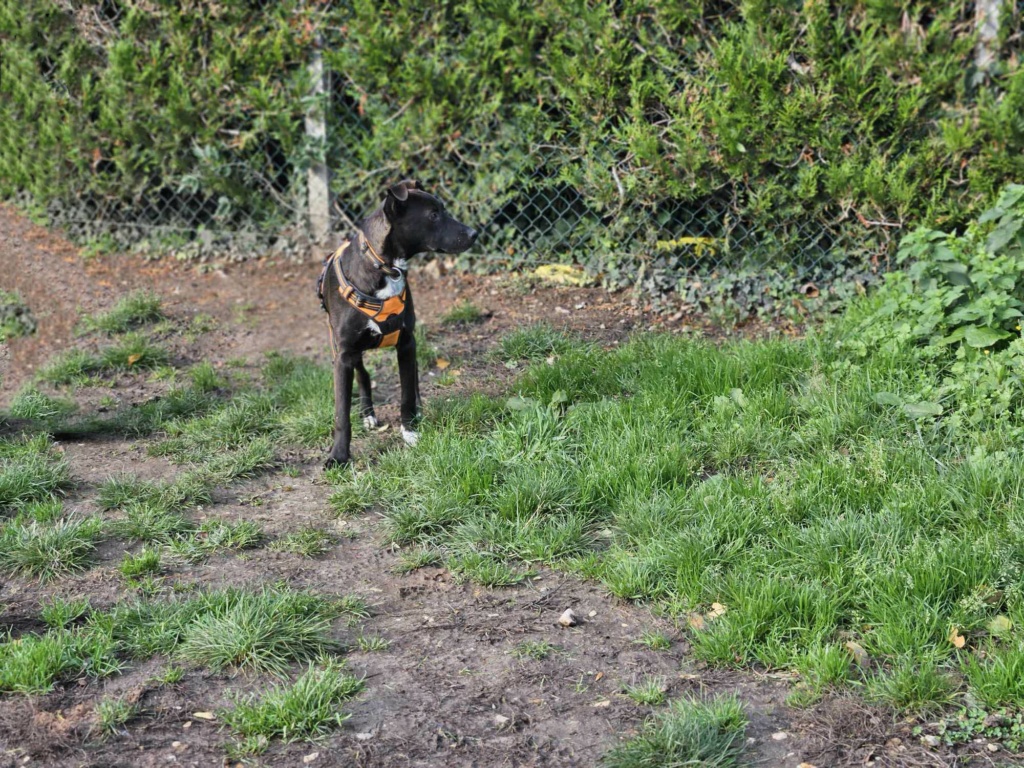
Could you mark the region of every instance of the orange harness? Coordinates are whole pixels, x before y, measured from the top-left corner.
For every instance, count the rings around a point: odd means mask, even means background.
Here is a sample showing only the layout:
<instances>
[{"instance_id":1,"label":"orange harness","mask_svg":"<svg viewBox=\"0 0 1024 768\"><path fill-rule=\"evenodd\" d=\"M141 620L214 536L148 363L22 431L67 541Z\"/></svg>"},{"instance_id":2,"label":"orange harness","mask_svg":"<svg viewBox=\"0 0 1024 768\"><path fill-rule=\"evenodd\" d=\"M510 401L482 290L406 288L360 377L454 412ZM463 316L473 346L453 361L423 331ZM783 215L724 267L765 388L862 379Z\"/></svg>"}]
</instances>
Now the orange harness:
<instances>
[{"instance_id":1,"label":"orange harness","mask_svg":"<svg viewBox=\"0 0 1024 768\"><path fill-rule=\"evenodd\" d=\"M317 282L317 290L323 309L327 310L323 287L328 270L333 268L338 284L338 292L342 299L377 325L379 332L379 340L372 347L379 348L395 346L404 324L404 315L408 288L403 287L401 294L383 299L365 293L354 286L345 275L341 265L341 255L352 241L345 241L325 260L322 272ZM396 267L386 267L367 241L366 245L381 268L391 275L402 275L401 270ZM336 358L337 352L334 348L334 334L330 334L332 349ZM378 335L378 331L374 330L374 335Z\"/></svg>"}]
</instances>

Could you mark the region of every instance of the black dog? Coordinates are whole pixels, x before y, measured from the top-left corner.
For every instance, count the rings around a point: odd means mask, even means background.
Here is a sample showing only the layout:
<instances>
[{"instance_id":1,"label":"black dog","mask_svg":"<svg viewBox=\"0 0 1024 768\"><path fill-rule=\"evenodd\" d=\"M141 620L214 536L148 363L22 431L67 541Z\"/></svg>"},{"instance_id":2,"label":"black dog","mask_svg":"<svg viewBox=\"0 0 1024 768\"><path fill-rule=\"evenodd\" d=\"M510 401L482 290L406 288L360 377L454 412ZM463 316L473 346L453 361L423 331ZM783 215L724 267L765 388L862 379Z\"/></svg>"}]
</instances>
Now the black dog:
<instances>
[{"instance_id":1,"label":"black dog","mask_svg":"<svg viewBox=\"0 0 1024 768\"><path fill-rule=\"evenodd\" d=\"M318 294L328 315L334 361L334 443L325 466L329 467L347 463L350 458L351 421L350 414L354 374L358 375L361 414L367 428L376 426L369 375L363 363L363 352L372 348L396 346L400 378L402 439L413 446L419 437L414 430L420 403L414 330L415 317L411 292L406 280L407 258L423 252L461 253L472 246L479 233L450 216L439 198L419 189L417 182L406 179L385 191L382 205L359 224L354 236L328 257L318 283Z\"/></svg>"}]
</instances>

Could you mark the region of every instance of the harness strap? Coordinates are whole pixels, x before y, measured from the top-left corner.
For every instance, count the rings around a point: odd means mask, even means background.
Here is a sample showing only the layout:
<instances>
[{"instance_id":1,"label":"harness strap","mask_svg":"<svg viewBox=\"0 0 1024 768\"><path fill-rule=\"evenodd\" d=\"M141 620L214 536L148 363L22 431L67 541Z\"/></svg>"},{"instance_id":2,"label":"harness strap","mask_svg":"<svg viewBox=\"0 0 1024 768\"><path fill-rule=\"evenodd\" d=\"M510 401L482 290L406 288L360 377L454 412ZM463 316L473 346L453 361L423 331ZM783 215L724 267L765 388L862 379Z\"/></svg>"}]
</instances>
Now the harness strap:
<instances>
[{"instance_id":1,"label":"harness strap","mask_svg":"<svg viewBox=\"0 0 1024 768\"><path fill-rule=\"evenodd\" d=\"M325 259L321 273L317 281L317 293L323 309L327 311L324 287L328 270L332 268L338 282L338 292L342 299L376 324L376 329L382 337L376 347L395 346L404 323L404 314L407 296L407 288L403 288L401 294L384 299L365 293L352 284L345 274L341 262L341 256L352 240L343 243ZM388 267L381 259L378 266L390 276L401 276L404 272L396 267ZM337 356L333 331L330 331L330 338L333 356ZM359 231L360 237L376 258L380 259Z\"/></svg>"}]
</instances>

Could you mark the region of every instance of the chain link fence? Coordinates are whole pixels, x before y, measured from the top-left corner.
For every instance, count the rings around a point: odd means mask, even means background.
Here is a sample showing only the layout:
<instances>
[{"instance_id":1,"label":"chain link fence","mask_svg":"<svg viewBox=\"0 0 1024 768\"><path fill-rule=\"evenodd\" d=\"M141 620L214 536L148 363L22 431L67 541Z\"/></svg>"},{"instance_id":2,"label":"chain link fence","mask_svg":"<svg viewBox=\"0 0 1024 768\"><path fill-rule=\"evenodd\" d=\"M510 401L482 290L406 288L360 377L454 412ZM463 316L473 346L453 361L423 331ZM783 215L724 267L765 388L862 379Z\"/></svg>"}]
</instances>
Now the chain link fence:
<instances>
[{"instance_id":1,"label":"chain link fence","mask_svg":"<svg viewBox=\"0 0 1024 768\"><path fill-rule=\"evenodd\" d=\"M415 100L382 102L371 83L359 82L330 54L345 41L350 6L340 2L293 2L289 4L251 3L253 9L273 13L291 37L293 56L276 59L266 71L245 70L245 83L222 82L220 93L202 93L173 72L159 73L169 114L178 109L190 116L174 125L161 114L136 115L129 135L147 148L137 169L126 160L124 131L109 145L100 129L95 147L56 148L49 158L60 180L52 197L15 189L12 195L87 245L185 257L277 254L304 257L334 233L347 231L373 208L386 184L411 175L447 200L452 211L482 232L469 266L484 269L521 268L550 262L581 263L611 286L638 284L655 291L675 290L696 300L707 277L726 272L742 276L777 264L795 282L815 280L824 266L855 263L851 270L867 275L884 266L903 223L869 219L839 200L809 215L794 206L751 219L758 190L733 182L692 197L652 199L636 195L622 179L627 158L619 148L578 149L594 138L563 125L549 136L542 130L524 140L496 114L490 122L450 126L443 138L383 142L403 149L383 157L374 148L408 109L427 109ZM16 65L30 67L71 130L108 119L89 99L97 68L142 67L179 34L213 50L210 26L197 20L223 12L220 4L198 4L182 18L191 19L183 28L148 20L168 13L160 2L52 0L44 27L48 35L11 54L29 57ZM207 119L201 98L231 100L247 88L253 92L241 118L224 109ZM266 92L294 95L284 113L251 106ZM611 180L598 196L580 182L596 166ZM792 163L811 166L820 160L807 147ZM211 72L215 65L199 60L191 74ZM125 182L114 189L100 182L113 174ZM33 118L24 110L6 116L24 122ZM69 66L68 48L76 48L77 70ZM47 39L64 39L59 51ZM508 152L508 165L493 160Z\"/></svg>"}]
</instances>

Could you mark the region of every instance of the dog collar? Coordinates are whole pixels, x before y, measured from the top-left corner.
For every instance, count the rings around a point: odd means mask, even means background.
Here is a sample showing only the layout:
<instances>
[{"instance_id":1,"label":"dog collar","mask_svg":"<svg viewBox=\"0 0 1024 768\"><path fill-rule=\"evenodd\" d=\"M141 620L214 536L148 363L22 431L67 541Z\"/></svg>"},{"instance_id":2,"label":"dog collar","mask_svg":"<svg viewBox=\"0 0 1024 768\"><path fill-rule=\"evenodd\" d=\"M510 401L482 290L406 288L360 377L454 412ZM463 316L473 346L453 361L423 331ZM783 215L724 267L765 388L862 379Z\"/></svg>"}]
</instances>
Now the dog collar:
<instances>
[{"instance_id":1,"label":"dog collar","mask_svg":"<svg viewBox=\"0 0 1024 768\"><path fill-rule=\"evenodd\" d=\"M385 273L388 277L396 277L401 274L401 270L388 264L375 250L361 229L357 229L357 239L361 247L367 251L375 265Z\"/></svg>"}]
</instances>

